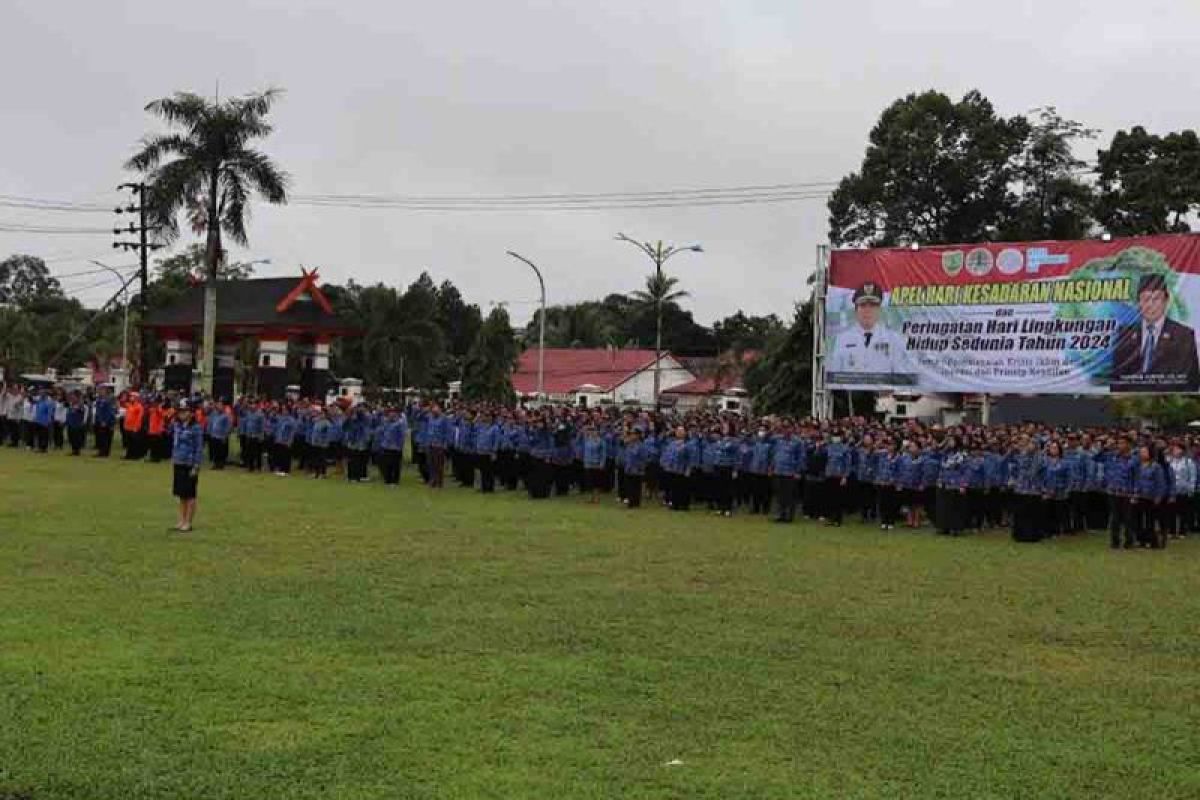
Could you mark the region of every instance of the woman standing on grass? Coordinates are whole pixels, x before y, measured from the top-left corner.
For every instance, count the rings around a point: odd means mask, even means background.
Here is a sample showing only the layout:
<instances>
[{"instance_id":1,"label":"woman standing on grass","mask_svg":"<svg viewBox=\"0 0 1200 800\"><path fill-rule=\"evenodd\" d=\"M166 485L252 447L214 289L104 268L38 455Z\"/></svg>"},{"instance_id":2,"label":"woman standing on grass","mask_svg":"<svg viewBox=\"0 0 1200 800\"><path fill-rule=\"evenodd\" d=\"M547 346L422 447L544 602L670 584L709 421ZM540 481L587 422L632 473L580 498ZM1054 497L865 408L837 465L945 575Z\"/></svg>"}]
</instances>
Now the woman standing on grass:
<instances>
[{"instance_id":1,"label":"woman standing on grass","mask_svg":"<svg viewBox=\"0 0 1200 800\"><path fill-rule=\"evenodd\" d=\"M199 468L203 455L203 432L201 426L194 420L192 410L187 400L180 400L178 417L172 429L173 494L179 499L179 520L174 529L180 532L190 532L196 509Z\"/></svg>"}]
</instances>

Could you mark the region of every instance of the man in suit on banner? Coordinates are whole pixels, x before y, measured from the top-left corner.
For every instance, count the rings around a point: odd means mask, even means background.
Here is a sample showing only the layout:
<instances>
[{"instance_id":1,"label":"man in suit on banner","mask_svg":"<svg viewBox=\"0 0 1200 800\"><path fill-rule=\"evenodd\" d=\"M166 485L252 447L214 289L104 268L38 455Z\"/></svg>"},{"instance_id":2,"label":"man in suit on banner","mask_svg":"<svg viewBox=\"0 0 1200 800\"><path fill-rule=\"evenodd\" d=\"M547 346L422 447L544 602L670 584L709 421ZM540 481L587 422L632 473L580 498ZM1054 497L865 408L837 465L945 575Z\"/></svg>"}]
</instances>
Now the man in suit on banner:
<instances>
[{"instance_id":1,"label":"man in suit on banner","mask_svg":"<svg viewBox=\"0 0 1200 800\"><path fill-rule=\"evenodd\" d=\"M1200 389L1200 366L1193 329L1166 316L1170 298L1165 276L1160 273L1143 275L1138 284L1137 302L1140 320L1136 323L1122 327L1118 333L1113 358L1111 386L1113 392L1194 392Z\"/></svg>"}]
</instances>

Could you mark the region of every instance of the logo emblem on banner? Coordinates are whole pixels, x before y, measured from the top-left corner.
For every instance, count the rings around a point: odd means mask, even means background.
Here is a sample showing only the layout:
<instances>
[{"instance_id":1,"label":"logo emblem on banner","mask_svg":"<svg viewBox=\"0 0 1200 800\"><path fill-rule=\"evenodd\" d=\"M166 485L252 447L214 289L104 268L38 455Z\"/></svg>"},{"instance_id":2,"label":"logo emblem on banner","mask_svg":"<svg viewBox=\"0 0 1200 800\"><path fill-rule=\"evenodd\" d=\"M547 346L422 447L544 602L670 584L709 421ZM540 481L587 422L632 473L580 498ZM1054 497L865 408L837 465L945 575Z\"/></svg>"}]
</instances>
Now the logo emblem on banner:
<instances>
[{"instance_id":1,"label":"logo emblem on banner","mask_svg":"<svg viewBox=\"0 0 1200 800\"><path fill-rule=\"evenodd\" d=\"M1020 273L1024 266L1024 257L1020 250L1013 248L1006 248L999 253L995 263L997 268L1003 275L1014 275Z\"/></svg>"},{"instance_id":2,"label":"logo emblem on banner","mask_svg":"<svg viewBox=\"0 0 1200 800\"><path fill-rule=\"evenodd\" d=\"M980 277L990 273L993 267L993 258L990 252L984 248L977 248L972 250L967 254L965 265L968 272L973 276Z\"/></svg>"},{"instance_id":3,"label":"logo emblem on banner","mask_svg":"<svg viewBox=\"0 0 1200 800\"><path fill-rule=\"evenodd\" d=\"M957 276L963 268L964 258L962 251L947 251L942 253L942 267L945 273L951 277Z\"/></svg>"}]
</instances>

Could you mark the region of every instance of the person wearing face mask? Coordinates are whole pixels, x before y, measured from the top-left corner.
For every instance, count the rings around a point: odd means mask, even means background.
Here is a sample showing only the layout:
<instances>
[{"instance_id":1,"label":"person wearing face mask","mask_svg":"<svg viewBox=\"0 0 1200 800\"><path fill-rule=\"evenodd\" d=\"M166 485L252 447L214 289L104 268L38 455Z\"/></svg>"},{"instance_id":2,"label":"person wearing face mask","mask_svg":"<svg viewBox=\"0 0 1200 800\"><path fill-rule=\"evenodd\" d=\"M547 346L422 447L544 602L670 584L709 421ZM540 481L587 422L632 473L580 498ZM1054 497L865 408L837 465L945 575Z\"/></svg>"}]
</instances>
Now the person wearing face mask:
<instances>
[{"instance_id":1,"label":"person wearing face mask","mask_svg":"<svg viewBox=\"0 0 1200 800\"><path fill-rule=\"evenodd\" d=\"M734 497L734 470L739 456L739 441L730 430L717 430L718 440L712 478L712 486L717 514L727 517L732 516Z\"/></svg>"},{"instance_id":2,"label":"person wearing face mask","mask_svg":"<svg viewBox=\"0 0 1200 800\"><path fill-rule=\"evenodd\" d=\"M794 518L797 506L798 477L800 473L800 446L790 425L785 425L782 431L782 435L774 441L770 450L771 458L770 465L771 485L777 509L775 523L790 523Z\"/></svg>"},{"instance_id":3,"label":"person wearing face mask","mask_svg":"<svg viewBox=\"0 0 1200 800\"><path fill-rule=\"evenodd\" d=\"M1020 451L1013 461L1013 482L1014 506L1012 528L1012 539L1021 542L1039 542L1043 537L1042 529L1044 520L1043 505L1041 501L1043 486L1043 464L1036 441L1026 438L1022 442Z\"/></svg>"},{"instance_id":4,"label":"person wearing face mask","mask_svg":"<svg viewBox=\"0 0 1200 800\"><path fill-rule=\"evenodd\" d=\"M689 511L691 495L690 475L695 466L693 458L693 447L689 446L686 430L682 425L675 427L673 438L663 446L660 462L665 483L668 507L675 511Z\"/></svg>"},{"instance_id":5,"label":"person wearing face mask","mask_svg":"<svg viewBox=\"0 0 1200 800\"><path fill-rule=\"evenodd\" d=\"M1134 531L1139 545L1156 549L1166 548L1166 534L1157 523L1160 521L1160 508L1167 494L1168 487L1167 480L1163 467L1154 457L1153 449L1148 445L1142 445L1137 452L1137 461L1133 469L1133 477L1130 500Z\"/></svg>"},{"instance_id":6,"label":"person wearing face mask","mask_svg":"<svg viewBox=\"0 0 1200 800\"><path fill-rule=\"evenodd\" d=\"M831 437L826 449L827 455L825 475L825 486L827 493L826 519L828 524L838 526L842 525L844 512L850 493L849 487L853 466L853 455L848 445L844 443L840 434L836 433Z\"/></svg>"},{"instance_id":7,"label":"person wearing face mask","mask_svg":"<svg viewBox=\"0 0 1200 800\"><path fill-rule=\"evenodd\" d=\"M878 501L875 478L875 472L878 467L878 459L879 453L872 435L868 433L864 435L858 445L853 448L854 464L854 502L860 513L863 524L872 523L878 516Z\"/></svg>"},{"instance_id":8,"label":"person wearing face mask","mask_svg":"<svg viewBox=\"0 0 1200 800\"><path fill-rule=\"evenodd\" d=\"M771 489L770 472L772 460L773 441L766 427L760 426L750 446L750 456L746 467L747 477L750 488L750 504L751 514L769 514L771 505Z\"/></svg>"},{"instance_id":9,"label":"person wearing face mask","mask_svg":"<svg viewBox=\"0 0 1200 800\"><path fill-rule=\"evenodd\" d=\"M881 530L894 530L900 508L899 491L896 486L896 472L899 462L895 440L886 437L883 442L876 450L873 474L874 487Z\"/></svg>"}]
</instances>

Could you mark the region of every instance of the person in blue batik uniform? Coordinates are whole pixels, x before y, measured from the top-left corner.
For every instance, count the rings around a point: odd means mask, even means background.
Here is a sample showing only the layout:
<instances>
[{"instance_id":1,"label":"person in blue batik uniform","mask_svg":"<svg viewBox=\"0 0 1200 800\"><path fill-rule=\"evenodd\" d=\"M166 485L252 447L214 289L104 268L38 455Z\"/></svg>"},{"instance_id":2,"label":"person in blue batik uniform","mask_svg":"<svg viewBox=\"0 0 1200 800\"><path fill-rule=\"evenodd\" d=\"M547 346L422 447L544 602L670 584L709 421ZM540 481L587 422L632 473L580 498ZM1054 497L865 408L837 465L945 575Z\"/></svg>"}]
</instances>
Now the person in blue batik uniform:
<instances>
[{"instance_id":1,"label":"person in blue batik uniform","mask_svg":"<svg viewBox=\"0 0 1200 800\"><path fill-rule=\"evenodd\" d=\"M1159 509L1168 492L1168 483L1163 466L1156 460L1149 446L1141 446L1138 451L1138 459L1133 471L1131 498L1131 513L1136 538L1140 546L1161 549L1166 547L1166 535L1156 524L1159 517Z\"/></svg>"},{"instance_id":2,"label":"person in blue batik uniform","mask_svg":"<svg viewBox=\"0 0 1200 800\"><path fill-rule=\"evenodd\" d=\"M203 454L203 432L201 426L194 420L191 405L186 401L180 401L177 418L172 429L173 495L179 499L179 518L174 530L185 533L191 531L196 510L199 472Z\"/></svg>"}]
</instances>

